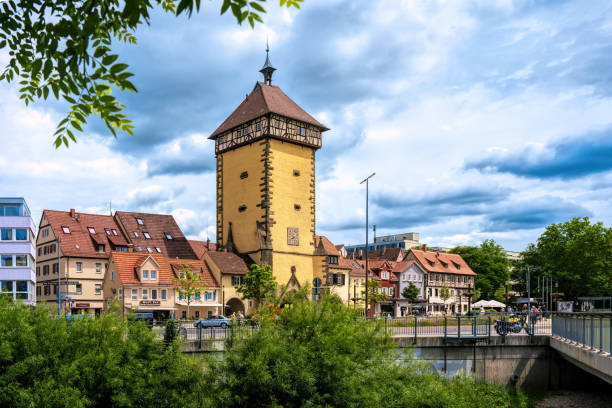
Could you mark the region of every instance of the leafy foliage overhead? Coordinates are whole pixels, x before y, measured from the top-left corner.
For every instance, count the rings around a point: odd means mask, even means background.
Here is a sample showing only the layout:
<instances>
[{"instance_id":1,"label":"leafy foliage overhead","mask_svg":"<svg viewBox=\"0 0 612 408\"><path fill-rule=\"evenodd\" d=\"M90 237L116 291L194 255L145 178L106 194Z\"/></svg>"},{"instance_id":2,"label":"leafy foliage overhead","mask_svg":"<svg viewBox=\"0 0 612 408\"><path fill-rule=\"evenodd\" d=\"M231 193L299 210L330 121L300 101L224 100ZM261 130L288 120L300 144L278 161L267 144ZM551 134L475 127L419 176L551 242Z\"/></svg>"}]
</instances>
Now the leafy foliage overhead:
<instances>
[{"instance_id":1,"label":"leafy foliage overhead","mask_svg":"<svg viewBox=\"0 0 612 408\"><path fill-rule=\"evenodd\" d=\"M178 16L184 14L189 16L200 10L201 0L11 0L0 2L0 49L9 48L9 62L0 75L0 81L18 81L21 86L18 93L26 105L39 99L46 99L51 95L58 99L63 99L70 104L68 113L58 124L54 137L55 148L76 141L75 131L81 132L90 115L98 115L106 125L113 136L117 137L117 131L123 131L133 136L134 127L131 120L122 112L127 108L114 97L112 90L136 91L129 68L113 50L117 43L136 44L135 32L140 25L149 23L152 10L161 7L164 11ZM264 0L222 0L221 15L230 10L240 25L246 21L254 28L256 22L263 22L261 15L266 12L263 6ZM299 8L302 0L280 0L280 5Z\"/></svg>"}]
</instances>

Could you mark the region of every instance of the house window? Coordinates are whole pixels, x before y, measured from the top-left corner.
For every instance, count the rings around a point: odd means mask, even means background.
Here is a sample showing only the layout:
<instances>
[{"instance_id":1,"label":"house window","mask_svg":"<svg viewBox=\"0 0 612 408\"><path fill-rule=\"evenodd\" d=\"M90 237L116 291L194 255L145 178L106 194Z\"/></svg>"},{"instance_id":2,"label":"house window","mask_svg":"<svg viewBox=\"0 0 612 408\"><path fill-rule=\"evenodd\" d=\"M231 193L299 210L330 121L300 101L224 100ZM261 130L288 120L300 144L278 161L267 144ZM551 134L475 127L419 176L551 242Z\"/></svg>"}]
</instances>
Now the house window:
<instances>
[{"instance_id":1,"label":"house window","mask_svg":"<svg viewBox=\"0 0 612 408\"><path fill-rule=\"evenodd\" d=\"M119 300L122 300L123 298L123 290L124 289L120 288L118 290L118 296Z\"/></svg>"},{"instance_id":2,"label":"house window","mask_svg":"<svg viewBox=\"0 0 612 408\"><path fill-rule=\"evenodd\" d=\"M90 234L96 234L95 228L93 227L87 227Z\"/></svg>"},{"instance_id":3,"label":"house window","mask_svg":"<svg viewBox=\"0 0 612 408\"><path fill-rule=\"evenodd\" d=\"M143 232L144 237L147 239L151 239L151 237L149 233L147 232Z\"/></svg>"},{"instance_id":4,"label":"house window","mask_svg":"<svg viewBox=\"0 0 612 408\"><path fill-rule=\"evenodd\" d=\"M65 226L62 226L62 230L64 234L70 234L70 230L69 227Z\"/></svg>"},{"instance_id":5,"label":"house window","mask_svg":"<svg viewBox=\"0 0 612 408\"><path fill-rule=\"evenodd\" d=\"M389 278L389 272L385 271L382 271L381 274L381 279L383 279L388 280Z\"/></svg>"},{"instance_id":6,"label":"house window","mask_svg":"<svg viewBox=\"0 0 612 408\"><path fill-rule=\"evenodd\" d=\"M243 135L247 135L248 131L249 130L245 127L244 129L243 127Z\"/></svg>"},{"instance_id":7,"label":"house window","mask_svg":"<svg viewBox=\"0 0 612 408\"><path fill-rule=\"evenodd\" d=\"M238 207L238 211L241 212L242 212L246 211L247 207L246 205L241 205Z\"/></svg>"},{"instance_id":8,"label":"house window","mask_svg":"<svg viewBox=\"0 0 612 408\"><path fill-rule=\"evenodd\" d=\"M112 229L112 232L114 236L118 236L118 233L116 229Z\"/></svg>"},{"instance_id":9,"label":"house window","mask_svg":"<svg viewBox=\"0 0 612 408\"><path fill-rule=\"evenodd\" d=\"M439 289L435 288L435 296L438 296L438 290Z\"/></svg>"},{"instance_id":10,"label":"house window","mask_svg":"<svg viewBox=\"0 0 612 408\"><path fill-rule=\"evenodd\" d=\"M114 280L114 270L112 270L111 273L111 280Z\"/></svg>"},{"instance_id":11,"label":"house window","mask_svg":"<svg viewBox=\"0 0 612 408\"><path fill-rule=\"evenodd\" d=\"M162 300L166 300L167 296L167 291L166 289L162 289L161 292L161 298Z\"/></svg>"},{"instance_id":12,"label":"house window","mask_svg":"<svg viewBox=\"0 0 612 408\"><path fill-rule=\"evenodd\" d=\"M105 250L105 245L101 244L99 244L98 247L98 251L100 252L104 252Z\"/></svg>"},{"instance_id":13,"label":"house window","mask_svg":"<svg viewBox=\"0 0 612 408\"><path fill-rule=\"evenodd\" d=\"M317 131L313 131L313 136L316 137L317 137L318 133Z\"/></svg>"},{"instance_id":14,"label":"house window","mask_svg":"<svg viewBox=\"0 0 612 408\"><path fill-rule=\"evenodd\" d=\"M54 263L52 266L52 272L53 274L57 274L59 271L59 265L58 263Z\"/></svg>"},{"instance_id":15,"label":"house window","mask_svg":"<svg viewBox=\"0 0 612 408\"><path fill-rule=\"evenodd\" d=\"M111 234L111 233L110 229L106 228L105 227L105 231L106 235L110 236Z\"/></svg>"},{"instance_id":16,"label":"house window","mask_svg":"<svg viewBox=\"0 0 612 408\"><path fill-rule=\"evenodd\" d=\"M240 179L244 179L248 178L248 171L245 171L240 174Z\"/></svg>"},{"instance_id":17,"label":"house window","mask_svg":"<svg viewBox=\"0 0 612 408\"><path fill-rule=\"evenodd\" d=\"M256 125L256 130L259 131L261 130L261 126L260 122L257 122Z\"/></svg>"},{"instance_id":18,"label":"house window","mask_svg":"<svg viewBox=\"0 0 612 408\"><path fill-rule=\"evenodd\" d=\"M147 247L148 254L149 253L153 253L153 250L149 247Z\"/></svg>"},{"instance_id":19,"label":"house window","mask_svg":"<svg viewBox=\"0 0 612 408\"><path fill-rule=\"evenodd\" d=\"M144 225L144 223L142 219L137 217L136 220L138 225L142 225L140 226Z\"/></svg>"},{"instance_id":20,"label":"house window","mask_svg":"<svg viewBox=\"0 0 612 408\"><path fill-rule=\"evenodd\" d=\"M43 276L49 274L49 265L44 265L43 268Z\"/></svg>"},{"instance_id":21,"label":"house window","mask_svg":"<svg viewBox=\"0 0 612 408\"><path fill-rule=\"evenodd\" d=\"M148 300L148 289L142 289L142 299L146 300L147 298Z\"/></svg>"},{"instance_id":22,"label":"house window","mask_svg":"<svg viewBox=\"0 0 612 408\"><path fill-rule=\"evenodd\" d=\"M100 284L95 284L95 294L98 295L102 293L102 285Z\"/></svg>"},{"instance_id":23,"label":"house window","mask_svg":"<svg viewBox=\"0 0 612 408\"><path fill-rule=\"evenodd\" d=\"M38 250L38 256L42 256L42 247L39 247Z\"/></svg>"},{"instance_id":24,"label":"house window","mask_svg":"<svg viewBox=\"0 0 612 408\"><path fill-rule=\"evenodd\" d=\"M149 278L149 271L147 270L143 270L142 273L142 279L144 280L148 280Z\"/></svg>"},{"instance_id":25,"label":"house window","mask_svg":"<svg viewBox=\"0 0 612 408\"><path fill-rule=\"evenodd\" d=\"M338 256L328 256L328 263L331 264L338 264Z\"/></svg>"},{"instance_id":26,"label":"house window","mask_svg":"<svg viewBox=\"0 0 612 408\"><path fill-rule=\"evenodd\" d=\"M37 296L41 296L41 288L42 287L38 286L36 288L36 294Z\"/></svg>"},{"instance_id":27,"label":"house window","mask_svg":"<svg viewBox=\"0 0 612 408\"><path fill-rule=\"evenodd\" d=\"M36 269L36 276L40 276L40 267L37 266Z\"/></svg>"},{"instance_id":28,"label":"house window","mask_svg":"<svg viewBox=\"0 0 612 408\"><path fill-rule=\"evenodd\" d=\"M242 284L242 277L238 276L232 276L232 286L238 286Z\"/></svg>"},{"instance_id":29,"label":"house window","mask_svg":"<svg viewBox=\"0 0 612 408\"><path fill-rule=\"evenodd\" d=\"M132 300L137 300L138 298L138 290L136 289L132 289L132 297L131 295Z\"/></svg>"},{"instance_id":30,"label":"house window","mask_svg":"<svg viewBox=\"0 0 612 408\"><path fill-rule=\"evenodd\" d=\"M76 271L78 272L82 272L82 262L77 262L76 265Z\"/></svg>"},{"instance_id":31,"label":"house window","mask_svg":"<svg viewBox=\"0 0 612 408\"><path fill-rule=\"evenodd\" d=\"M48 237L49 235L49 229L46 228L42 230L42 237Z\"/></svg>"},{"instance_id":32,"label":"house window","mask_svg":"<svg viewBox=\"0 0 612 408\"><path fill-rule=\"evenodd\" d=\"M156 270L151 270L150 273L150 280L156 280Z\"/></svg>"},{"instance_id":33,"label":"house window","mask_svg":"<svg viewBox=\"0 0 612 408\"><path fill-rule=\"evenodd\" d=\"M44 294L45 296L49 296L50 295L51 287L47 285L48 286L44 286Z\"/></svg>"},{"instance_id":34,"label":"house window","mask_svg":"<svg viewBox=\"0 0 612 408\"><path fill-rule=\"evenodd\" d=\"M102 271L102 264L100 263L96 263L96 273L101 273Z\"/></svg>"},{"instance_id":35,"label":"house window","mask_svg":"<svg viewBox=\"0 0 612 408\"><path fill-rule=\"evenodd\" d=\"M76 294L78 295L82 294L82 284L77 284L76 287Z\"/></svg>"},{"instance_id":36,"label":"house window","mask_svg":"<svg viewBox=\"0 0 612 408\"><path fill-rule=\"evenodd\" d=\"M162 252L160 248L158 247L155 248L158 253L161 253Z\"/></svg>"},{"instance_id":37,"label":"house window","mask_svg":"<svg viewBox=\"0 0 612 408\"><path fill-rule=\"evenodd\" d=\"M134 231L133 233L136 238L139 238L139 235L137 231Z\"/></svg>"},{"instance_id":38,"label":"house window","mask_svg":"<svg viewBox=\"0 0 612 408\"><path fill-rule=\"evenodd\" d=\"M157 298L157 289L152 289L151 292L151 299L156 300Z\"/></svg>"},{"instance_id":39,"label":"house window","mask_svg":"<svg viewBox=\"0 0 612 408\"><path fill-rule=\"evenodd\" d=\"M173 238L171 234L169 233L165 233L166 239L168 240L172 240Z\"/></svg>"},{"instance_id":40,"label":"house window","mask_svg":"<svg viewBox=\"0 0 612 408\"><path fill-rule=\"evenodd\" d=\"M138 246L137 249L138 252L142 252L142 247L140 246Z\"/></svg>"},{"instance_id":41,"label":"house window","mask_svg":"<svg viewBox=\"0 0 612 408\"><path fill-rule=\"evenodd\" d=\"M389 289L389 295L390 297L394 297L394 288L392 287L390 288Z\"/></svg>"}]
</instances>

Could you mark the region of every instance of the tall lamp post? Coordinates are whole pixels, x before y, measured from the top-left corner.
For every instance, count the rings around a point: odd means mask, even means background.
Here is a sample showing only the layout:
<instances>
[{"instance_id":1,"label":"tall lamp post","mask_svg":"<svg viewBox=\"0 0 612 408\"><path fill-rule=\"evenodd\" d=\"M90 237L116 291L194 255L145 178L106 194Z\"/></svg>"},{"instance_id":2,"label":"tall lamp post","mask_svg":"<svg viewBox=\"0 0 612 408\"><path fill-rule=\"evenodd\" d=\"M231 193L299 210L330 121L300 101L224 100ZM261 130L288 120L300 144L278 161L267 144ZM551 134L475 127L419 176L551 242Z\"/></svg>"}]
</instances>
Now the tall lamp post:
<instances>
[{"instance_id":1,"label":"tall lamp post","mask_svg":"<svg viewBox=\"0 0 612 408\"><path fill-rule=\"evenodd\" d=\"M369 191L369 179L373 177L376 173L375 172L360 182L360 184L366 183L366 224L365 229L366 233L365 250L365 311L365 317L368 318L368 272L369 268L368 259L368 243L369 245L368 239L369 221L368 217L369 205L368 199Z\"/></svg>"},{"instance_id":2,"label":"tall lamp post","mask_svg":"<svg viewBox=\"0 0 612 408\"><path fill-rule=\"evenodd\" d=\"M58 257L58 266L57 270L58 276L57 299L58 303L58 316L61 315L62 308L61 299L62 301L61 286L61 282L60 261L60 248L61 238L57 236L57 243L58 249L57 247Z\"/></svg>"}]
</instances>

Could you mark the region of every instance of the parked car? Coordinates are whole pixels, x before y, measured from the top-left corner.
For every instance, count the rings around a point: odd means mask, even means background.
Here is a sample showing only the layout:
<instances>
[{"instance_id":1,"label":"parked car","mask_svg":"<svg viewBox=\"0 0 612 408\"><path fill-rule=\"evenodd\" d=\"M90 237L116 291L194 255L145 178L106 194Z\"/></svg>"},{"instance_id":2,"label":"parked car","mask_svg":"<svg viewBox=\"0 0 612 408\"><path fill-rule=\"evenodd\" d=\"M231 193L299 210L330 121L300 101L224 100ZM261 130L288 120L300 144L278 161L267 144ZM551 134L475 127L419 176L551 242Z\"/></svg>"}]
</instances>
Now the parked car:
<instances>
[{"instance_id":1,"label":"parked car","mask_svg":"<svg viewBox=\"0 0 612 408\"><path fill-rule=\"evenodd\" d=\"M208 327L217 327L226 328L232 324L232 320L227 317L219 315L213 315L205 319L194 322L194 327L198 328L203 327L201 328Z\"/></svg>"}]
</instances>

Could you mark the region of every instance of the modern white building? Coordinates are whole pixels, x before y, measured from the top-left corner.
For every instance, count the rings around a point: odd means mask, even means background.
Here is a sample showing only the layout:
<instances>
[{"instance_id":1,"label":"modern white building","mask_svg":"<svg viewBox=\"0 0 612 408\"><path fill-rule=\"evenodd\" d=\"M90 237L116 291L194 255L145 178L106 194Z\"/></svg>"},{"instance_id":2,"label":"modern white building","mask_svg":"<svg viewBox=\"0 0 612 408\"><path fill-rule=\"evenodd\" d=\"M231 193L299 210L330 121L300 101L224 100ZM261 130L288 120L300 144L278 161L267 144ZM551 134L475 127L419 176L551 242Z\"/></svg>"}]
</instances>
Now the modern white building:
<instances>
[{"instance_id":1,"label":"modern white building","mask_svg":"<svg viewBox=\"0 0 612 408\"><path fill-rule=\"evenodd\" d=\"M35 288L36 283L35 264L35 246L36 228L30 212L24 198L0 198L0 292L12 298L32 305L36 303Z\"/></svg>"}]
</instances>

